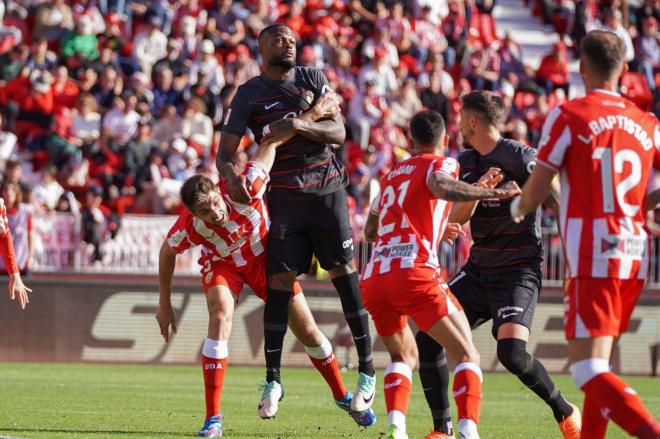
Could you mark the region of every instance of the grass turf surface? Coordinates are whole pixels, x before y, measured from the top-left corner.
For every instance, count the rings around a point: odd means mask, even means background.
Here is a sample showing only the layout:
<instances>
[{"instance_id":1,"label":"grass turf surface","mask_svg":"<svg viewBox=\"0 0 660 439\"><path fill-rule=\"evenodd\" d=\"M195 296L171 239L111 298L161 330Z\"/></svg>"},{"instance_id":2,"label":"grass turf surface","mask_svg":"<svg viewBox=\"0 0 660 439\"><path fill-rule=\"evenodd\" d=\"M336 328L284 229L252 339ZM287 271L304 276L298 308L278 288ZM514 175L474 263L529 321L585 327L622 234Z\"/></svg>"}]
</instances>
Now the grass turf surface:
<instances>
[{"instance_id":1,"label":"grass turf surface","mask_svg":"<svg viewBox=\"0 0 660 439\"><path fill-rule=\"evenodd\" d=\"M26 364L0 364L0 437L87 438L190 437L202 425L204 414L201 368L187 366ZM284 368L283 374L286 396L275 419L263 421L257 417L256 408L260 394L255 387L262 375L262 369L230 367L223 392L224 430L226 437L249 438L328 438L341 437L376 438L384 436L387 422L382 391L382 373L378 375L378 390L375 407L379 420L375 426L361 432L347 414L335 407L326 384L315 370ZM480 431L483 439L506 438L561 438L548 408L510 374L486 374ZM416 373L408 419L408 431L411 438L421 438L430 430L431 421ZM639 392L656 418L660 415L660 378L628 377L627 381ZM568 376L555 376L557 383L570 400L581 402L581 397ZM610 423L608 438L623 438L628 436ZM352 390L356 381L356 372L349 372L343 375L348 388Z\"/></svg>"}]
</instances>

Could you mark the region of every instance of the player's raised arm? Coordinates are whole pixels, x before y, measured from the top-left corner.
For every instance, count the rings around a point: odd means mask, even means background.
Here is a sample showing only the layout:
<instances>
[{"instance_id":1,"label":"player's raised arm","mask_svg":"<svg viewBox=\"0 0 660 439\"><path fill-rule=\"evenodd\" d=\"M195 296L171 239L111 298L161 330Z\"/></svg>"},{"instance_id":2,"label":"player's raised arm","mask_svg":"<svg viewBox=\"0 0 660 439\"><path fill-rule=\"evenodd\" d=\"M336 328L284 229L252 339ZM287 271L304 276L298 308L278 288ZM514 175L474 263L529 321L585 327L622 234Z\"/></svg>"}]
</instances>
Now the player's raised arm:
<instances>
[{"instance_id":1,"label":"player's raised arm","mask_svg":"<svg viewBox=\"0 0 660 439\"><path fill-rule=\"evenodd\" d=\"M171 304L171 285L176 262L176 257L177 253L173 250L166 239L163 243L159 255L159 269L158 273L159 281L159 290L160 294L158 310L156 316L160 329L161 334L167 343L170 337L169 328L171 325L173 334L177 332L175 314Z\"/></svg>"}]
</instances>

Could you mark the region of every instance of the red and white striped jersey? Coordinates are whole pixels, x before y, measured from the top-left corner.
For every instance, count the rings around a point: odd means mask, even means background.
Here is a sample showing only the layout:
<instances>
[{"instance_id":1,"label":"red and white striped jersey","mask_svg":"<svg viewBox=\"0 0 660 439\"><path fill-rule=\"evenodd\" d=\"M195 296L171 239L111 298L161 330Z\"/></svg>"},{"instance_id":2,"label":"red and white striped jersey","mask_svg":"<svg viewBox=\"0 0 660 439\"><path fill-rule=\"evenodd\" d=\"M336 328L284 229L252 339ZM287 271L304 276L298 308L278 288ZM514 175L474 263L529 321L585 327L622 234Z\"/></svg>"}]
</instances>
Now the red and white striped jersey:
<instances>
[{"instance_id":1,"label":"red and white striped jersey","mask_svg":"<svg viewBox=\"0 0 660 439\"><path fill-rule=\"evenodd\" d=\"M193 216L188 210L181 214L174 225L170 230L167 237L168 243L173 250L179 253L198 245L203 246L202 253L204 257L211 257L213 261L222 261L237 267L245 266L254 258L265 252L265 244L270 223L267 207L263 198L265 193L269 177L265 169L256 162L249 162L243 174L247 177L247 187L252 199L250 203L246 205L240 204L232 200L228 194L226 181L219 182L219 187L223 198L230 210L228 220L221 226L213 225Z\"/></svg>"},{"instance_id":2,"label":"red and white striped jersey","mask_svg":"<svg viewBox=\"0 0 660 439\"><path fill-rule=\"evenodd\" d=\"M560 228L563 239L568 278L583 277L625 279L645 279L648 268L648 243L645 229L646 191L653 167L660 164L660 135L657 118L650 113L646 113L618 94L602 90L594 90L584 97L570 101L552 110L545 121L539 146L538 162L560 172L561 193Z\"/></svg>"},{"instance_id":3,"label":"red and white striped jersey","mask_svg":"<svg viewBox=\"0 0 660 439\"><path fill-rule=\"evenodd\" d=\"M381 179L381 192L372 205L371 213L378 215L378 238L371 257L363 273L363 279L367 279L373 275L388 273L392 270L401 270L413 268L431 268L436 270L440 267L437 252L446 225L452 202L435 198L427 185L427 179L433 172L441 172L456 180L458 176L459 166L456 160L432 154L422 154L400 163Z\"/></svg>"}]
</instances>

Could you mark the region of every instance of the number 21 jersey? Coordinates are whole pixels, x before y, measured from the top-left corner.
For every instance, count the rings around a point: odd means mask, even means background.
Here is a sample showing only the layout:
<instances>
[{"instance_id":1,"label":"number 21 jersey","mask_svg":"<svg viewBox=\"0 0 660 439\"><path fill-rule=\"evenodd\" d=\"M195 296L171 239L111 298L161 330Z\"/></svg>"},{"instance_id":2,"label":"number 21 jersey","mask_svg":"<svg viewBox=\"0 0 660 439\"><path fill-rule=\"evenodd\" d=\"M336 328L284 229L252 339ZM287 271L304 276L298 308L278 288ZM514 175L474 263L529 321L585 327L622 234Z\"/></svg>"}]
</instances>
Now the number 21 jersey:
<instances>
[{"instance_id":1,"label":"number 21 jersey","mask_svg":"<svg viewBox=\"0 0 660 439\"><path fill-rule=\"evenodd\" d=\"M618 94L602 90L594 90L582 98L573 100L554 109L548 116L544 125L539 146L538 163L560 172L561 189L560 227L563 237L569 278L578 277L625 279L645 279L648 267L647 234L645 230L645 197L652 166L659 164L660 135L657 118L650 113L646 113Z\"/></svg>"},{"instance_id":2,"label":"number 21 jersey","mask_svg":"<svg viewBox=\"0 0 660 439\"><path fill-rule=\"evenodd\" d=\"M403 270L415 268L430 269L431 273L436 271L439 267L437 250L445 228L452 202L435 198L427 185L427 179L433 172L441 172L454 179L458 178L459 166L456 160L432 154L421 154L399 164L381 179L381 192L372 205L371 213L378 215L377 241L363 275L364 281L373 275L384 274L394 270Z\"/></svg>"}]
</instances>

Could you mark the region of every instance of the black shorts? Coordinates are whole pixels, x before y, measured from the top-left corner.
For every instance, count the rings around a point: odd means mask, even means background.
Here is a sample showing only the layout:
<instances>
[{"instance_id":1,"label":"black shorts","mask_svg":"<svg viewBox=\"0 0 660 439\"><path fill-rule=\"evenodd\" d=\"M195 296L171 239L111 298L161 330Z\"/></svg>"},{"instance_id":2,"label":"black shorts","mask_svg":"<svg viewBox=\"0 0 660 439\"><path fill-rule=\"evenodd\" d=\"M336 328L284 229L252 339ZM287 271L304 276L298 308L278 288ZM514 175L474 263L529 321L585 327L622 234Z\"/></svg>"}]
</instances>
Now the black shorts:
<instances>
[{"instance_id":1,"label":"black shorts","mask_svg":"<svg viewBox=\"0 0 660 439\"><path fill-rule=\"evenodd\" d=\"M500 273L482 272L468 262L448 283L451 291L463 307L472 329L477 327L493 318L492 334L496 338L499 327L504 323L519 323L530 329L541 286L541 263L527 264L521 267L510 268Z\"/></svg>"},{"instance_id":2,"label":"black shorts","mask_svg":"<svg viewBox=\"0 0 660 439\"><path fill-rule=\"evenodd\" d=\"M300 273L308 272L314 254L323 269L327 270L353 262L354 255L353 235L350 223L346 193L343 189L330 194L305 198L293 201L277 201L269 204L271 223L268 239L267 256L267 271L269 276L279 273L294 271Z\"/></svg>"}]
</instances>

